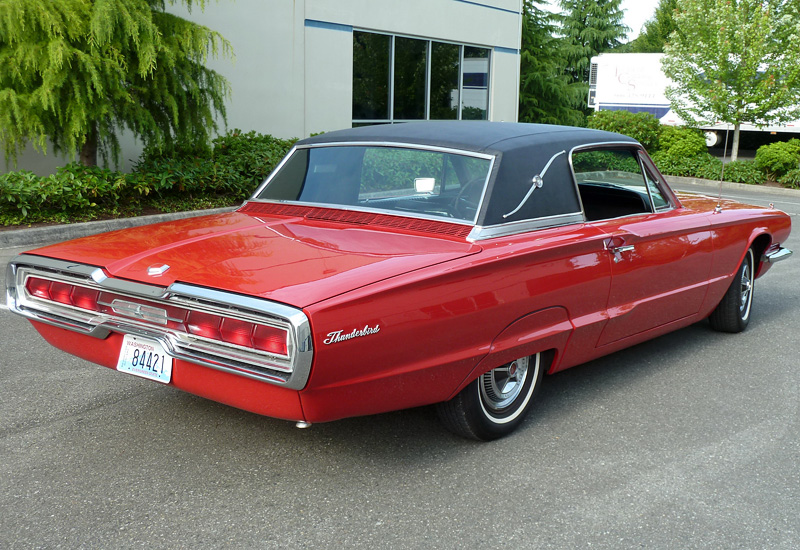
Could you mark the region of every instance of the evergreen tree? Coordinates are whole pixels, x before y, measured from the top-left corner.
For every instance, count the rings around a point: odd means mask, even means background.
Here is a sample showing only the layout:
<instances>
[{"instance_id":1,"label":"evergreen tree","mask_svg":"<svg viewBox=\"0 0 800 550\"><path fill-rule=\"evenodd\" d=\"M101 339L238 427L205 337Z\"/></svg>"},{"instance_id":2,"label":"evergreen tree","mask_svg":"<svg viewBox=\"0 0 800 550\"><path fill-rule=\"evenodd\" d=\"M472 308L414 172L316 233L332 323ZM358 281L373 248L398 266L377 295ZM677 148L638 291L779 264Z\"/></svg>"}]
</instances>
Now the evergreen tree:
<instances>
[{"instance_id":1,"label":"evergreen tree","mask_svg":"<svg viewBox=\"0 0 800 550\"><path fill-rule=\"evenodd\" d=\"M640 35L634 40L620 48L619 52L642 53L662 53L667 42L672 32L676 30L674 19L674 13L677 6L677 0L660 0L653 17L646 22Z\"/></svg>"},{"instance_id":2,"label":"evergreen tree","mask_svg":"<svg viewBox=\"0 0 800 550\"><path fill-rule=\"evenodd\" d=\"M564 39L556 37L556 27L553 22L553 14L537 7L532 0L525 0L523 7L519 118L520 122L531 122L573 125L584 125L583 103L586 99L583 87L573 82L565 72Z\"/></svg>"},{"instance_id":3,"label":"evergreen tree","mask_svg":"<svg viewBox=\"0 0 800 550\"><path fill-rule=\"evenodd\" d=\"M790 121L800 117L800 24L797 17L797 4L778 0L679 0L674 22L677 28L665 49L666 55L662 63L665 74L675 83L666 89L673 108L684 120L710 125L720 120L734 127L733 160L737 159L741 126L745 122L757 126Z\"/></svg>"},{"instance_id":4,"label":"evergreen tree","mask_svg":"<svg viewBox=\"0 0 800 550\"><path fill-rule=\"evenodd\" d=\"M222 36L207 28L166 12L166 4L182 3L191 9L194 4L204 8L204 0L0 0L0 139L4 144L6 159L15 158L28 141L44 151L49 140L56 151L79 152L83 164L96 164L98 150L104 159L119 159L118 133L126 128L148 145L159 147L179 143L206 143L216 127L215 114L225 117L224 100L228 92L228 83L222 76L203 65L209 54L230 53L230 46Z\"/></svg>"},{"instance_id":5,"label":"evergreen tree","mask_svg":"<svg viewBox=\"0 0 800 550\"><path fill-rule=\"evenodd\" d=\"M623 23L624 14L621 8L621 0L559 0L562 13L558 16L561 26L561 32L571 46L566 50L568 71L574 82L588 83L591 58L597 54L618 48L621 44L620 40L626 36L629 29Z\"/></svg>"}]
</instances>

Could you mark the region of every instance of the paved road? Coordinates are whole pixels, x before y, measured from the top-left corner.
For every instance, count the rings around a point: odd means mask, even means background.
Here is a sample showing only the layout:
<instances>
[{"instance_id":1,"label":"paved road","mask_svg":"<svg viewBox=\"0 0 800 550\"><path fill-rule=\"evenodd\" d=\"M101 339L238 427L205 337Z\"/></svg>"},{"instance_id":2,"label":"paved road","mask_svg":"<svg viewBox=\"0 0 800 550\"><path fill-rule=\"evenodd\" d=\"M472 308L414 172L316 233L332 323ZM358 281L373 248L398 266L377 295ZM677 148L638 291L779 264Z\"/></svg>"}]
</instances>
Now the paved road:
<instances>
[{"instance_id":1,"label":"paved road","mask_svg":"<svg viewBox=\"0 0 800 550\"><path fill-rule=\"evenodd\" d=\"M748 331L737 336L714 333L703 323L548 378L530 419L515 435L491 444L476 444L445 433L428 407L318 425L299 431L290 423L259 417L83 362L47 347L26 322L0 309L0 548L230 547L299 548L747 548L794 549L800 547L800 387L798 328L800 324L800 258L778 264L757 286L754 316ZM747 191L726 192L762 205L771 202L794 215L800 211L800 197ZM0 250L0 268L17 250ZM800 252L800 233L787 244Z\"/></svg>"}]
</instances>

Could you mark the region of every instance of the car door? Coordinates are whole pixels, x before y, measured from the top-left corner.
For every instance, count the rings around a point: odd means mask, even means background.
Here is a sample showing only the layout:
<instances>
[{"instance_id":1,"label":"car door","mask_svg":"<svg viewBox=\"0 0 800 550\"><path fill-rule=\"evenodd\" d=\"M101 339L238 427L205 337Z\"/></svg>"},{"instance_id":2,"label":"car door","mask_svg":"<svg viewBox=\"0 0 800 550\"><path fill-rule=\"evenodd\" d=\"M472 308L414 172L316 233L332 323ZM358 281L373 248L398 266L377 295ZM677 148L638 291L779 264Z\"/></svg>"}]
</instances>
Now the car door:
<instances>
[{"instance_id":1,"label":"car door","mask_svg":"<svg viewBox=\"0 0 800 550\"><path fill-rule=\"evenodd\" d=\"M706 294L713 253L712 238L708 216L681 208L658 180L655 169L635 150L623 147L574 152L573 165L587 216L593 226L606 233L605 248L612 261L611 287L607 305L608 320L597 343L598 348L698 313Z\"/></svg>"}]
</instances>

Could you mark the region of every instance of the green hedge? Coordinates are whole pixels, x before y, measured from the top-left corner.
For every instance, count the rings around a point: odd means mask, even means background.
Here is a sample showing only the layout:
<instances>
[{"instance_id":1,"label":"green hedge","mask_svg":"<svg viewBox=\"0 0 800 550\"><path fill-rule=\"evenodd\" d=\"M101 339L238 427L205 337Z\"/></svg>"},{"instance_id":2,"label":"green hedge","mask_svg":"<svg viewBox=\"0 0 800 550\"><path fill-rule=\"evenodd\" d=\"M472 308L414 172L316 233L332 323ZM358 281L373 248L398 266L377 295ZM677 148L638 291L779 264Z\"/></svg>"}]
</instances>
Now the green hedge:
<instances>
[{"instance_id":1,"label":"green hedge","mask_svg":"<svg viewBox=\"0 0 800 550\"><path fill-rule=\"evenodd\" d=\"M593 113L588 119L588 127L627 135L637 140L649 151L657 149L661 126L659 121L651 113L633 113L622 110L617 111L601 110Z\"/></svg>"},{"instance_id":2,"label":"green hedge","mask_svg":"<svg viewBox=\"0 0 800 550\"><path fill-rule=\"evenodd\" d=\"M130 174L72 163L60 168L54 175L39 177L28 171L11 172L0 175L0 225L11 225L41 222L65 223L112 216L135 215L147 209L174 211L232 205L249 196L285 155L295 142L253 132L245 133L235 130L214 140L212 150L175 151L168 153L150 150L143 152Z\"/></svg>"}]
</instances>

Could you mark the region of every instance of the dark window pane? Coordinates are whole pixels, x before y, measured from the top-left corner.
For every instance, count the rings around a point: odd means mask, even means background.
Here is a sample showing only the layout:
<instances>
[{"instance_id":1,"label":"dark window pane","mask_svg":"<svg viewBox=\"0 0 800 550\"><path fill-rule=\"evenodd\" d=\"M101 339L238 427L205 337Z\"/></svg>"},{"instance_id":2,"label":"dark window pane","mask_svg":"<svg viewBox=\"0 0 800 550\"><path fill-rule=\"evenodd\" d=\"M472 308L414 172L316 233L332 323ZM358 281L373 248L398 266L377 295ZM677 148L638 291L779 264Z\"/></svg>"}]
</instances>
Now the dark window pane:
<instances>
[{"instance_id":1,"label":"dark window pane","mask_svg":"<svg viewBox=\"0 0 800 550\"><path fill-rule=\"evenodd\" d=\"M353 118L357 120L362 119L389 119L389 72L390 50L390 37L386 35L354 31L353 36Z\"/></svg>"},{"instance_id":2,"label":"dark window pane","mask_svg":"<svg viewBox=\"0 0 800 550\"><path fill-rule=\"evenodd\" d=\"M465 46L464 53L462 88L463 92L462 99L462 119L474 119L483 120L487 119L488 109L489 49Z\"/></svg>"},{"instance_id":3,"label":"dark window pane","mask_svg":"<svg viewBox=\"0 0 800 550\"><path fill-rule=\"evenodd\" d=\"M491 160L437 151L391 147L343 146L321 146L308 149L297 149L256 198L268 200L294 201L335 206L354 206L442 217L473 221L488 178Z\"/></svg>"},{"instance_id":4,"label":"dark window pane","mask_svg":"<svg viewBox=\"0 0 800 550\"><path fill-rule=\"evenodd\" d=\"M430 105L430 118L450 120L458 118L458 88L460 47L458 45L432 42Z\"/></svg>"},{"instance_id":5,"label":"dark window pane","mask_svg":"<svg viewBox=\"0 0 800 550\"><path fill-rule=\"evenodd\" d=\"M394 98L394 119L404 120L425 119L426 59L427 41L397 37L395 41Z\"/></svg>"}]
</instances>

